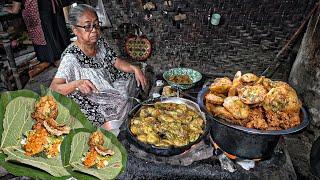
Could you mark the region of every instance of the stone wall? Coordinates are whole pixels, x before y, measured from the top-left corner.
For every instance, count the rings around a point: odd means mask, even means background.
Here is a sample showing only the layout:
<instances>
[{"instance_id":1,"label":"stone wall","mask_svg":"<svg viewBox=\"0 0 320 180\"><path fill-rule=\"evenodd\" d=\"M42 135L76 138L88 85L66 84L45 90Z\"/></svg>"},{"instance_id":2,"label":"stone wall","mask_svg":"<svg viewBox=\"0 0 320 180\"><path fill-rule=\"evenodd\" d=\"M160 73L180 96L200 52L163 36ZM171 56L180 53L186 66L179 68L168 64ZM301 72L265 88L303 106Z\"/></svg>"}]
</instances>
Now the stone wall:
<instances>
[{"instance_id":1,"label":"stone wall","mask_svg":"<svg viewBox=\"0 0 320 180\"><path fill-rule=\"evenodd\" d=\"M152 55L147 62L154 67L156 72L160 73L172 67L190 67L212 76L227 75L232 75L238 70L260 74L269 66L275 66L274 60L276 55L290 37L300 25L305 17L315 4L315 0L278 0L274 1L238 0L223 1L219 0L208 0L204 1L196 0L172 0L172 7L165 6L163 0L152 0L156 6L155 10L151 11L152 16L150 20L144 20L146 12L142 9L145 2L134 0L110 0L104 2L113 27L106 30L109 40L120 48L117 50L122 53L123 43L123 39L114 41L112 34L117 32L121 23L130 23L137 24L141 29L142 33L152 40L153 44L153 50ZM276 74L274 78L286 80L289 74L292 62L287 61ZM208 15L212 13L217 13L221 14L221 23L217 26L212 26L208 25ZM174 24L172 19L177 13L177 9L181 9L181 11L187 15L187 19L182 22L180 27ZM289 59L285 56L283 60Z\"/></svg>"},{"instance_id":2,"label":"stone wall","mask_svg":"<svg viewBox=\"0 0 320 180\"><path fill-rule=\"evenodd\" d=\"M320 13L320 8L318 8L318 11L314 14L310 20L309 24L303 39L299 52L295 61L293 65L289 80L303 99L303 104L308 107L310 114L312 117L312 122L316 127L320 127L320 19L319 21ZM319 129L317 129L317 136L320 135Z\"/></svg>"}]
</instances>

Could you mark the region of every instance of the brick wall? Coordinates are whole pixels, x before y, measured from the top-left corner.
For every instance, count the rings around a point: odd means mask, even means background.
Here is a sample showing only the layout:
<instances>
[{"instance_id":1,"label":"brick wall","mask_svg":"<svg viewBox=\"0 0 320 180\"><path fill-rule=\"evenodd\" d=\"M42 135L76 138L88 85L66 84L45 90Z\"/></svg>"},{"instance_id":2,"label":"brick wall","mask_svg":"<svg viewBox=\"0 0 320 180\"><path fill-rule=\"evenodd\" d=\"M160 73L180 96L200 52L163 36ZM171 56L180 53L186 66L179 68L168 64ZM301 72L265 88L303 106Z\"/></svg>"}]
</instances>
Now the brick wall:
<instances>
[{"instance_id":1,"label":"brick wall","mask_svg":"<svg viewBox=\"0 0 320 180\"><path fill-rule=\"evenodd\" d=\"M143 2L135 0L110 0L104 3L114 28L106 30L111 43L118 46L118 52L123 54L123 35L120 39L114 40L111 34L120 30L118 28L121 23L130 23L137 24L145 35L153 41L153 50L152 55L147 62L154 67L156 73L160 73L172 67L190 67L212 76L227 75L231 76L238 70L260 74L270 65L275 65L274 59L276 55L290 37L300 25L308 13L314 6L315 0L280 0L270 1L264 0L260 1L252 0L230 0L226 1L216 0L208 0L204 1L196 0L172 0L174 6L170 7L164 6L163 0L156 0L152 1L156 4L156 10L151 12L153 17L148 21L144 19L145 13L142 6ZM287 60L295 56L284 57L286 61L275 74L275 78L282 79L287 79L289 74L292 62ZM172 19L179 7L188 17L181 25L181 29L175 26ZM221 14L221 23L217 26L208 26L208 16L211 12L215 12Z\"/></svg>"}]
</instances>

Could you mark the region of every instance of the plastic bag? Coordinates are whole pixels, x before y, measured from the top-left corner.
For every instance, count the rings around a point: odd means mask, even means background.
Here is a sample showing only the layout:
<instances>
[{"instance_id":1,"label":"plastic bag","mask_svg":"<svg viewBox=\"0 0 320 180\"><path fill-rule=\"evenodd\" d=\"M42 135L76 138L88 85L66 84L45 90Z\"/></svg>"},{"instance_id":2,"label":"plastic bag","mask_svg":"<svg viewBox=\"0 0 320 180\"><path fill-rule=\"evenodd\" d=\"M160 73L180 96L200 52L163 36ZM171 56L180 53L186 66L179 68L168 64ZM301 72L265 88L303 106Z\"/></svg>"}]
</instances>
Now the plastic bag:
<instances>
[{"instance_id":1,"label":"plastic bag","mask_svg":"<svg viewBox=\"0 0 320 180\"><path fill-rule=\"evenodd\" d=\"M100 22L101 21L102 23L102 27L112 27L112 25L109 19L107 14L102 0L97 0L97 4L95 8L97 10L97 14Z\"/></svg>"}]
</instances>

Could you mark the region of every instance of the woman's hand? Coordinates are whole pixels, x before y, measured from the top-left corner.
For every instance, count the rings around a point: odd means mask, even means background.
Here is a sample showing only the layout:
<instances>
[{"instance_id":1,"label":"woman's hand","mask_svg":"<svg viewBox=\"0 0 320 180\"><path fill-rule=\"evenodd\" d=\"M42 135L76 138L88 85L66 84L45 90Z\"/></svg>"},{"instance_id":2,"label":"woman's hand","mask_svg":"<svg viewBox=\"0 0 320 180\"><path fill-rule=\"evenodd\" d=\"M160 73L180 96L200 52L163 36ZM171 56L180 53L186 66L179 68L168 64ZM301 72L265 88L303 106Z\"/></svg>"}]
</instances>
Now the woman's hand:
<instances>
[{"instance_id":1,"label":"woman's hand","mask_svg":"<svg viewBox=\"0 0 320 180\"><path fill-rule=\"evenodd\" d=\"M135 74L135 78L137 82L138 88L141 85L144 91L145 90L146 90L147 85L147 81L143 73L139 67L132 65L129 63L119 58L117 58L114 66L118 69L124 72L133 73Z\"/></svg>"},{"instance_id":2,"label":"woman's hand","mask_svg":"<svg viewBox=\"0 0 320 180\"><path fill-rule=\"evenodd\" d=\"M146 89L147 85L147 81L143 73L140 68L139 68L135 66L133 66L134 70L135 78L137 82L138 87L141 85L144 91Z\"/></svg>"},{"instance_id":3,"label":"woman's hand","mask_svg":"<svg viewBox=\"0 0 320 180\"><path fill-rule=\"evenodd\" d=\"M76 90L78 90L82 93L87 94L91 94L93 92L97 92L97 89L91 81L86 79L80 79L82 80L77 80L76 83Z\"/></svg>"},{"instance_id":4,"label":"woman's hand","mask_svg":"<svg viewBox=\"0 0 320 180\"><path fill-rule=\"evenodd\" d=\"M96 87L93 84L90 80L84 79L72 81L70 83L66 83L66 80L62 78L54 78L50 86L51 89L61 94L66 95L67 95L77 90L85 94L88 94L97 91Z\"/></svg>"}]
</instances>

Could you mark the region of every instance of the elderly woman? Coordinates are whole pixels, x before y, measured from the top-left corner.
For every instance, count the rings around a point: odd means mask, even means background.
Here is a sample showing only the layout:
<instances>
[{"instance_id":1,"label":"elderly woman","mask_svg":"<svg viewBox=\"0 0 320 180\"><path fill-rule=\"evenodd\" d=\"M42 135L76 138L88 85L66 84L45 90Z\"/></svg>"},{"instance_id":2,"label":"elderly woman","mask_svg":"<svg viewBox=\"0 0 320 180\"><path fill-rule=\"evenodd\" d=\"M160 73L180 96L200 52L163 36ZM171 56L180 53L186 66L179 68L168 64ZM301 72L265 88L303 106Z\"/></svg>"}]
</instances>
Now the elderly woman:
<instances>
[{"instance_id":1,"label":"elderly woman","mask_svg":"<svg viewBox=\"0 0 320 180\"><path fill-rule=\"evenodd\" d=\"M103 127L107 129L112 129L111 122L121 122L116 124L120 125L131 108L131 104L128 97L133 95L137 89L135 85L146 87L147 83L146 79L142 71L136 66L132 65L116 56L115 52L111 49L105 40L100 35L100 23L95 9L88 5L81 4L75 7L70 10L69 19L73 32L77 36L77 40L66 48L61 57L61 63L55 76L51 84L51 88L55 91L68 96L78 103L81 110L94 125Z\"/></svg>"}]
</instances>

